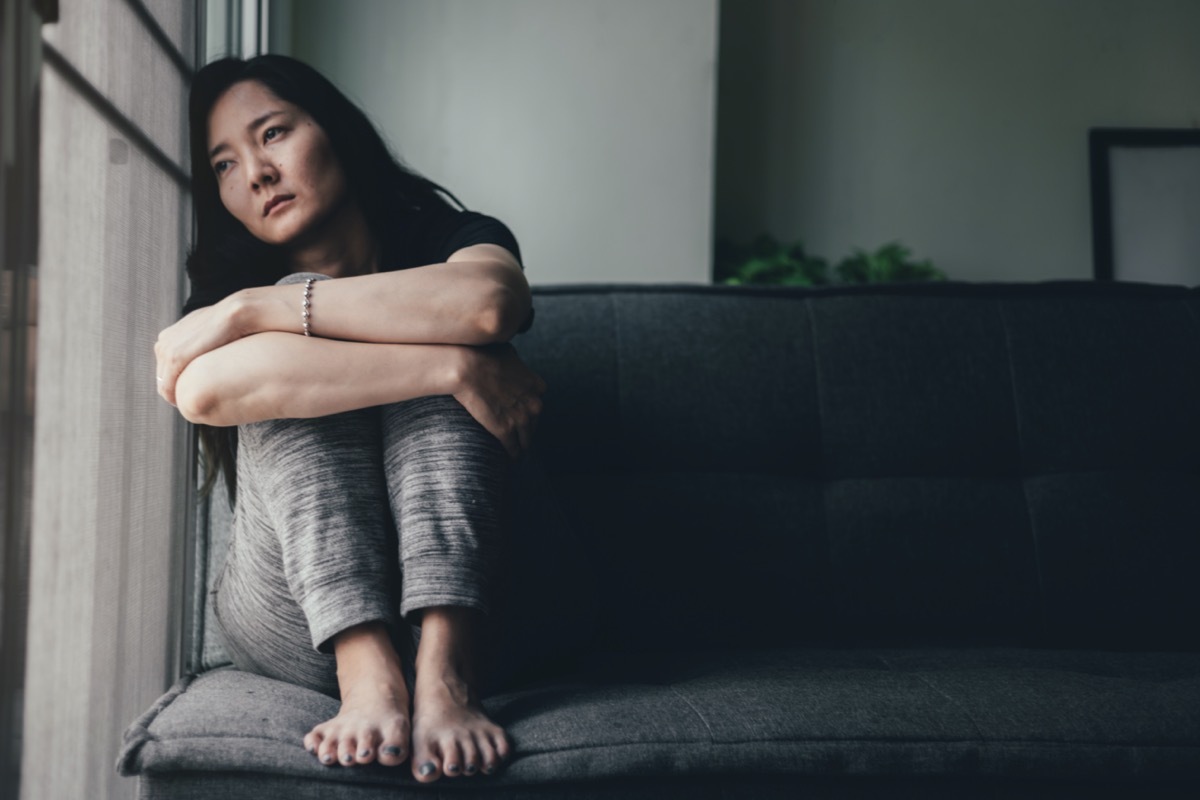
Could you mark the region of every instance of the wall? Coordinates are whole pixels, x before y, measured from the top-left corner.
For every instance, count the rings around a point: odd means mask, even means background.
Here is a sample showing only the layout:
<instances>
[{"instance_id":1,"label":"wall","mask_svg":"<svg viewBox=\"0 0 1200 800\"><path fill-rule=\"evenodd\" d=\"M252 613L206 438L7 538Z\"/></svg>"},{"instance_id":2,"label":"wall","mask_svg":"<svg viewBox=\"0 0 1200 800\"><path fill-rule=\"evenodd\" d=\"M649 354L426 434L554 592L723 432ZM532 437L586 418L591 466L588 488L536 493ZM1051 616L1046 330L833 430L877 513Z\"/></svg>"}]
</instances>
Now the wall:
<instances>
[{"instance_id":1,"label":"wall","mask_svg":"<svg viewBox=\"0 0 1200 800\"><path fill-rule=\"evenodd\" d=\"M710 278L717 0L509 0L483 3L472 0L424 0L329 2L299 0L272 9L291 31L291 54L315 65L367 109L405 162L455 193L467 207L498 216L517 233L531 283L629 282L707 282Z\"/></svg>"},{"instance_id":2,"label":"wall","mask_svg":"<svg viewBox=\"0 0 1200 800\"><path fill-rule=\"evenodd\" d=\"M835 258L898 238L958 280L1087 279L1092 275L1086 130L1094 126L1200 127L1200 3L1193 0L738 0L721 4L716 234L744 241L765 230L785 239L802 238L812 252Z\"/></svg>"}]
</instances>

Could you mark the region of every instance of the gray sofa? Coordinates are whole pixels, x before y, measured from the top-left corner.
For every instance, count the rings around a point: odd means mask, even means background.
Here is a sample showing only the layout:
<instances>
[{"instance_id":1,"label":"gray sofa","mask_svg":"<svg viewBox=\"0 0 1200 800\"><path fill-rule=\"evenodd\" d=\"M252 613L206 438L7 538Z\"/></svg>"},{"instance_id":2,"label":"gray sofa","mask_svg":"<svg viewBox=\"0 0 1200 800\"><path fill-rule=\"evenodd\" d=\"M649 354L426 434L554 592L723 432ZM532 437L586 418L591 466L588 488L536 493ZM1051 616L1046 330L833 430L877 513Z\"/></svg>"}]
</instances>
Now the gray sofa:
<instances>
[{"instance_id":1,"label":"gray sofa","mask_svg":"<svg viewBox=\"0 0 1200 800\"><path fill-rule=\"evenodd\" d=\"M204 637L208 669L185 677L129 728L117 768L138 780L142 798L419 798L471 795L499 798L1030 797L1199 797L1200 771L1200 288L1078 281L998 284L943 283L779 290L678 285L547 286L535 288L536 323L514 344L549 385L534 454L513 469L513 553L497 629L507 644L485 706L509 734L516 754L499 774L418 784L406 768L322 767L300 745L306 730L336 713L336 699L226 667L210 627ZM220 559L219 520L203 565L209 581Z\"/></svg>"}]
</instances>

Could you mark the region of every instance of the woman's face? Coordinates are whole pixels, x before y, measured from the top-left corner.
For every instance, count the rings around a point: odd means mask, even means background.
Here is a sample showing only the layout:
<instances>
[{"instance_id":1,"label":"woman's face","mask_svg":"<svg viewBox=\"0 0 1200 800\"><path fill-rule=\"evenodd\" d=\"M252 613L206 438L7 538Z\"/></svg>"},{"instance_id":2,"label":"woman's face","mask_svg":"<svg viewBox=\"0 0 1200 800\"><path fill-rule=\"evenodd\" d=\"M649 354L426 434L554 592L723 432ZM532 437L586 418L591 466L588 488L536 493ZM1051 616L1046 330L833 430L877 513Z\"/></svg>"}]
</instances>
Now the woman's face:
<instances>
[{"instance_id":1,"label":"woman's face","mask_svg":"<svg viewBox=\"0 0 1200 800\"><path fill-rule=\"evenodd\" d=\"M303 109L274 95L265 85L252 79L234 84L220 96L210 112L208 123L209 163L214 172L221 199L226 209L260 240L277 245L296 243L301 236L314 232L340 208L347 197L345 176L325 133Z\"/></svg>"}]
</instances>

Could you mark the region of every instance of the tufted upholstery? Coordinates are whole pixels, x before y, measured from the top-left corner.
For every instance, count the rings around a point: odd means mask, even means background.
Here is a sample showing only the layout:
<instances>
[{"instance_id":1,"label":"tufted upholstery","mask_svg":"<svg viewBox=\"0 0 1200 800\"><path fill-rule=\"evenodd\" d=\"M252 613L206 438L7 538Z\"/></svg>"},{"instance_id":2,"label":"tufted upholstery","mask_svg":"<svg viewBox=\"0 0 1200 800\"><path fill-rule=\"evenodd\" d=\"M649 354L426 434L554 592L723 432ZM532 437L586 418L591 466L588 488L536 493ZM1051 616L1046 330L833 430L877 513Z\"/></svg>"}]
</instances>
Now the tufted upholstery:
<instances>
[{"instance_id":1,"label":"tufted upholstery","mask_svg":"<svg viewBox=\"0 0 1200 800\"><path fill-rule=\"evenodd\" d=\"M539 429L543 459L606 586L601 640L606 649L866 641L984 643L1049 646L1200 650L1200 582L1194 578L1200 558L1200 289L1053 281L1045 284L943 284L826 290L749 290L667 287L562 288L538 295L538 327L520 341L521 352L550 385Z\"/></svg>"}]
</instances>

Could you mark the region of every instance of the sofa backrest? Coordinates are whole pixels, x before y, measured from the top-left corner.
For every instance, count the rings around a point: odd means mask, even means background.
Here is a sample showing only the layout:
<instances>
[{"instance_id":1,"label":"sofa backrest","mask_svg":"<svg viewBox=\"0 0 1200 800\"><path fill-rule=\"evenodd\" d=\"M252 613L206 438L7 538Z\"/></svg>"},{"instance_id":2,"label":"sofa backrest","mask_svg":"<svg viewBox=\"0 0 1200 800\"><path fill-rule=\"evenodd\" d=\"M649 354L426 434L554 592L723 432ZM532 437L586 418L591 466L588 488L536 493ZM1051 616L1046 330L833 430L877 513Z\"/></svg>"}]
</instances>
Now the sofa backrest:
<instances>
[{"instance_id":1,"label":"sofa backrest","mask_svg":"<svg viewBox=\"0 0 1200 800\"><path fill-rule=\"evenodd\" d=\"M522 648L634 650L838 643L935 643L1200 650L1200 305L1200 289L1142 284L1055 281L1005 284L930 283L806 289L660 285L535 286L535 325L513 341L524 360L548 382L533 455L515 470L512 582ZM219 500L201 523L201 586L219 572L229 519ZM226 660L199 592L195 620L207 667Z\"/></svg>"},{"instance_id":2,"label":"sofa backrest","mask_svg":"<svg viewBox=\"0 0 1200 800\"><path fill-rule=\"evenodd\" d=\"M537 576L556 575L556 589L539 594L547 605L559 604L564 571L595 591L589 637L606 650L841 642L1013 643L1052 647L1200 649L1200 303L1200 289L1143 284L1052 281L998 284L938 283L816 288L614 285L538 287L534 328L514 341L523 358L549 383L535 445L567 529L514 531L529 542L559 542L543 563L521 564L528 598L538 598ZM563 556L561 541L578 540L581 553Z\"/></svg>"}]
</instances>

